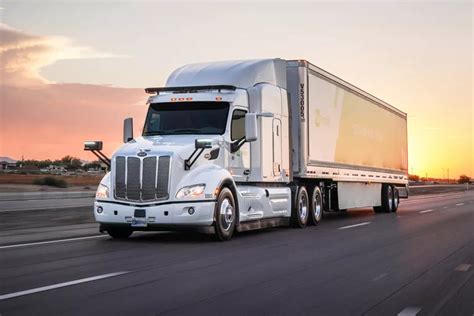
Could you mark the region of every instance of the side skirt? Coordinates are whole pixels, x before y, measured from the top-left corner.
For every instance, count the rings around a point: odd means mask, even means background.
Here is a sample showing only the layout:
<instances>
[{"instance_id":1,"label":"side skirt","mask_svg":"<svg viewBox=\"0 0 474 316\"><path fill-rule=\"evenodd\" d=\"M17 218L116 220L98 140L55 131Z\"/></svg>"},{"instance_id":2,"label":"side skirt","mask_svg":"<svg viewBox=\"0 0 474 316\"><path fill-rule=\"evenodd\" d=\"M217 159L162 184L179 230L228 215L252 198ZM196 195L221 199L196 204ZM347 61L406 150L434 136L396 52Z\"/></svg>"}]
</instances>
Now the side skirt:
<instances>
[{"instance_id":1,"label":"side skirt","mask_svg":"<svg viewBox=\"0 0 474 316\"><path fill-rule=\"evenodd\" d=\"M290 218L288 217L284 217L286 218L280 217L282 218L272 218L256 220L242 222L238 225L237 230L239 232L262 229L266 228L284 226L289 226L290 222Z\"/></svg>"}]
</instances>

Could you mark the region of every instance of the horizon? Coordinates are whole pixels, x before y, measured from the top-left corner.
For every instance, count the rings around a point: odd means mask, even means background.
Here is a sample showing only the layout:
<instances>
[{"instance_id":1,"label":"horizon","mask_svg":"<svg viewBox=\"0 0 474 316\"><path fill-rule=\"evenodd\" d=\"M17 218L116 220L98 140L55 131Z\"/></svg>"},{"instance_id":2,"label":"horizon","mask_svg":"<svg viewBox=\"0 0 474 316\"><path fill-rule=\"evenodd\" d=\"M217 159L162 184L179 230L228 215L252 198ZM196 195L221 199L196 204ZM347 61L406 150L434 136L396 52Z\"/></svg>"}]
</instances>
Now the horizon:
<instances>
[{"instance_id":1,"label":"horizon","mask_svg":"<svg viewBox=\"0 0 474 316\"><path fill-rule=\"evenodd\" d=\"M113 9L105 2L71 2L67 4L50 1L39 3L6 1L1 4L0 19L1 96L0 155L16 159L60 159L68 154L89 161L95 160L91 154L83 151L83 140L104 140L104 151L108 156L121 145L122 120L126 117L134 117L135 135L139 135L146 109L144 88L150 86L164 86L167 75L175 68L190 63L219 60L276 57L287 59L305 59L383 100L408 114L409 174L440 178L449 167L452 180L463 174L473 176L474 166L472 87L472 3L461 2L359 3L301 3L297 6L287 3L272 4L257 2L249 9L249 2L200 3L126 2L115 3ZM232 37L232 46L226 39Z\"/></svg>"}]
</instances>

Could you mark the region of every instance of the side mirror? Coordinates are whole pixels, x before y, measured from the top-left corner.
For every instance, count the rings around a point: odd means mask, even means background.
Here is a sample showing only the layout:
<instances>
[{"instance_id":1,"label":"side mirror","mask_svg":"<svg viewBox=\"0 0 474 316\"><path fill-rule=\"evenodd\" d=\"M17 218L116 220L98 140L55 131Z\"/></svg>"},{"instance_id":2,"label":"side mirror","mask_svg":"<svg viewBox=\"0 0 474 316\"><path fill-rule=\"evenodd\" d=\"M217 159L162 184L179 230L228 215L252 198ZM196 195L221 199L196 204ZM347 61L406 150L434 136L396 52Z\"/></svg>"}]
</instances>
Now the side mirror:
<instances>
[{"instance_id":1,"label":"side mirror","mask_svg":"<svg viewBox=\"0 0 474 316\"><path fill-rule=\"evenodd\" d=\"M196 139L195 142L195 149L203 149L212 148L213 144L213 143L212 139Z\"/></svg>"},{"instance_id":2,"label":"side mirror","mask_svg":"<svg viewBox=\"0 0 474 316\"><path fill-rule=\"evenodd\" d=\"M123 137L123 142L126 143L133 139L133 118L127 118L124 120Z\"/></svg>"},{"instance_id":3,"label":"side mirror","mask_svg":"<svg viewBox=\"0 0 474 316\"><path fill-rule=\"evenodd\" d=\"M97 150L98 151L102 150L103 146L103 142L101 141L85 141L84 144L84 150L87 151L93 151Z\"/></svg>"},{"instance_id":4,"label":"side mirror","mask_svg":"<svg viewBox=\"0 0 474 316\"><path fill-rule=\"evenodd\" d=\"M258 133L257 126L257 114L255 113L247 113L245 116L245 140L248 142L252 142L257 140Z\"/></svg>"}]
</instances>

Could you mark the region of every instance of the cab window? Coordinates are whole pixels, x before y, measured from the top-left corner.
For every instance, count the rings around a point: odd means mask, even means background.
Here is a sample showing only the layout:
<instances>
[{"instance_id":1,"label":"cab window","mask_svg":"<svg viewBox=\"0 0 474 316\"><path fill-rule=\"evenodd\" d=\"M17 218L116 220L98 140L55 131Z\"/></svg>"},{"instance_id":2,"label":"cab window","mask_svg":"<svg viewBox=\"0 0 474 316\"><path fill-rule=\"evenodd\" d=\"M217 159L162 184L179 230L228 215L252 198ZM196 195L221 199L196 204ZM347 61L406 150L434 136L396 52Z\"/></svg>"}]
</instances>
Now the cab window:
<instances>
[{"instance_id":1,"label":"cab window","mask_svg":"<svg viewBox=\"0 0 474 316\"><path fill-rule=\"evenodd\" d=\"M240 139L244 137L245 137L245 115L248 111L238 109L233 111L232 117L231 128L231 139L232 141Z\"/></svg>"}]
</instances>

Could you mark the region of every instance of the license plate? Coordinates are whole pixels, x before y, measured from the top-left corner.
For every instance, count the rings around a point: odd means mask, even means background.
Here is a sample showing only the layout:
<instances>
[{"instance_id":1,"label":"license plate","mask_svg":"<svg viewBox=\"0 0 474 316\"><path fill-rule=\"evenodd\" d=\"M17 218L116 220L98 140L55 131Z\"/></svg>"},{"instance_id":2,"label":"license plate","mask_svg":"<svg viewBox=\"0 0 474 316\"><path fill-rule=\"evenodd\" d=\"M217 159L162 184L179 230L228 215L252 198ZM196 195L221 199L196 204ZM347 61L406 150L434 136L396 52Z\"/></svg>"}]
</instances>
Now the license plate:
<instances>
[{"instance_id":1,"label":"license plate","mask_svg":"<svg viewBox=\"0 0 474 316\"><path fill-rule=\"evenodd\" d=\"M145 227L147 226L147 222L146 218L133 218L132 221L131 226L134 227Z\"/></svg>"}]
</instances>

